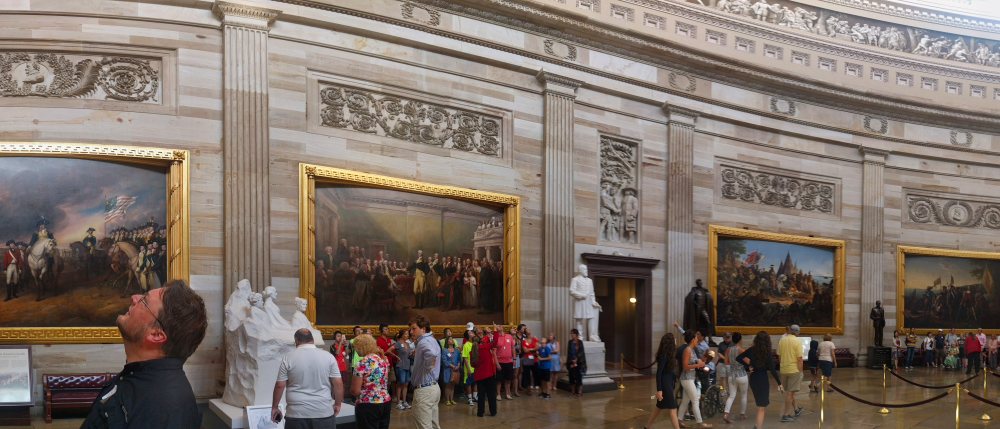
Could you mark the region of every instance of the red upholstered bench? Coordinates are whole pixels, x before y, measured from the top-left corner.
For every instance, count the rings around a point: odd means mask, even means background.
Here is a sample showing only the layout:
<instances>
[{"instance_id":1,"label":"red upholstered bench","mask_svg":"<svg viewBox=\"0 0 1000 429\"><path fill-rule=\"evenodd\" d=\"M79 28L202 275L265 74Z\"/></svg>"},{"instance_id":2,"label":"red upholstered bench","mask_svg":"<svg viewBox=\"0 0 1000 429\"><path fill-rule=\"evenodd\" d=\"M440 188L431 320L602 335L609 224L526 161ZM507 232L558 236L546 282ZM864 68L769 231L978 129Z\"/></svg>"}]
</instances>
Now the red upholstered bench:
<instances>
[{"instance_id":1,"label":"red upholstered bench","mask_svg":"<svg viewBox=\"0 0 1000 429\"><path fill-rule=\"evenodd\" d=\"M856 356L850 350L850 348L836 348L834 352L838 367L856 367Z\"/></svg>"},{"instance_id":2,"label":"red upholstered bench","mask_svg":"<svg viewBox=\"0 0 1000 429\"><path fill-rule=\"evenodd\" d=\"M51 424L53 410L73 411L86 413L103 388L112 381L115 374L109 373L91 373L87 374L43 374L45 421Z\"/></svg>"}]
</instances>

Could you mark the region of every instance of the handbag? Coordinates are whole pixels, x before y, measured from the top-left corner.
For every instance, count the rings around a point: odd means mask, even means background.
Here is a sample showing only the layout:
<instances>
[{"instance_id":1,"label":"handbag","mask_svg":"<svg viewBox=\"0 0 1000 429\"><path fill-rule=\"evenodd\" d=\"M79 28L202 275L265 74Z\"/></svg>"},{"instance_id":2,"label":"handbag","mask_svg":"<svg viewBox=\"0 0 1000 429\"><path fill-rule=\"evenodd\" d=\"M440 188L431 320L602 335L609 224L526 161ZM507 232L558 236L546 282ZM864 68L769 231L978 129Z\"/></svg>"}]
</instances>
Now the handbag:
<instances>
[{"instance_id":1,"label":"handbag","mask_svg":"<svg viewBox=\"0 0 1000 429\"><path fill-rule=\"evenodd\" d=\"M451 378L450 383L455 384L459 383L459 371L455 370L454 369L451 373Z\"/></svg>"}]
</instances>

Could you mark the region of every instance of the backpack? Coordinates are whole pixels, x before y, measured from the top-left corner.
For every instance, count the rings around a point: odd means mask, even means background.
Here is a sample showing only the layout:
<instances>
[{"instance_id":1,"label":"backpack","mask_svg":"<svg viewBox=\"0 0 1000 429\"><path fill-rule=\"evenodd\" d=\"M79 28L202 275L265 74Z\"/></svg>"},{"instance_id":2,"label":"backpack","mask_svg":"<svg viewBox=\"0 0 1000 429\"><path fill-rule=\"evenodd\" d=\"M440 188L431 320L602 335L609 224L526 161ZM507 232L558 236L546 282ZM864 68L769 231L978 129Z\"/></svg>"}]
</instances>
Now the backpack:
<instances>
[{"instance_id":1,"label":"backpack","mask_svg":"<svg viewBox=\"0 0 1000 429\"><path fill-rule=\"evenodd\" d=\"M475 367L478 363L479 357L479 346L478 342L473 341L470 353L469 361L471 366Z\"/></svg>"}]
</instances>

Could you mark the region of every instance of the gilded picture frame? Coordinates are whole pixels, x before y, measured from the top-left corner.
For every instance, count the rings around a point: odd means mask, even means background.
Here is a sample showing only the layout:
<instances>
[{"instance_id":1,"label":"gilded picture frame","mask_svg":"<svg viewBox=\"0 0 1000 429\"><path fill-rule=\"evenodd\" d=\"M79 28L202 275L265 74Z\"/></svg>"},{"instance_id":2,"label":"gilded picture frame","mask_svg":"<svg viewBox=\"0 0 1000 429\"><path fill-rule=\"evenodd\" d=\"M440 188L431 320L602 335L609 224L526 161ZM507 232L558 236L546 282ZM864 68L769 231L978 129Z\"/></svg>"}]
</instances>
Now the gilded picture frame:
<instances>
[{"instance_id":1,"label":"gilded picture frame","mask_svg":"<svg viewBox=\"0 0 1000 429\"><path fill-rule=\"evenodd\" d=\"M745 325L729 323L719 317L720 307L727 311L726 303L719 303L720 288L732 288L736 281L720 285L720 241L732 240L749 242L753 247L768 248L770 252L780 251L786 260L774 262L779 263L778 272L785 265L796 266L800 255L792 255L797 251L814 253L808 257L814 260L818 257L822 260L815 263L823 267L824 273L817 273L814 278L818 279L828 270L832 271L832 275L822 276L824 280L813 280L813 273L795 270L795 275L808 276L812 294L803 294L810 299L803 300L798 289L793 293L791 282L784 279L768 282L783 285L778 290L783 290L797 306L801 301L812 305L814 300L823 303L816 311L830 311L828 319L824 313L823 320L830 320L819 325L805 323L791 319L791 323L800 323L802 335L823 334L842 335L844 331L845 263L845 240L785 234L714 225L709 225L709 289L715 304L716 332L739 332L745 334L753 334L762 330L772 334L783 334L786 328L783 324L749 323ZM745 268L750 264L762 270L757 262L767 259L761 254L767 251L747 250L742 259L721 264L722 270L737 263ZM765 304L780 307L779 312L792 307L779 302ZM764 273L758 273L753 276L759 282L764 281Z\"/></svg>"},{"instance_id":2,"label":"gilded picture frame","mask_svg":"<svg viewBox=\"0 0 1000 429\"><path fill-rule=\"evenodd\" d=\"M896 254L897 266L897 278L896 325L899 330L914 328L917 332L956 329L959 333L976 332L981 328L990 335L1000 334L1000 321L995 321L993 309L1000 305L993 303L996 295L989 294L1000 275L1000 253L898 245ZM970 291L971 301L985 303L986 309L960 308L967 304L963 298L965 289ZM945 291L951 286L960 292L950 299ZM924 319L927 323L906 323L909 318ZM954 312L965 315L968 319L942 314L948 312ZM983 299L979 299L978 292L984 292ZM941 301L933 300L941 294ZM980 318L976 317L977 312L984 315ZM907 290L912 291L907 298ZM932 305L924 305L923 300Z\"/></svg>"},{"instance_id":3,"label":"gilded picture frame","mask_svg":"<svg viewBox=\"0 0 1000 429\"><path fill-rule=\"evenodd\" d=\"M179 279L189 282L190 257L189 244L189 163L190 155L187 150L81 143L0 142L0 158L20 157L33 158L60 158L105 161L126 165L140 166L163 173L166 177L164 224L156 227L165 231L166 251L164 258L166 262L165 276L170 279ZM109 326L69 327L0 327L0 344L121 343L122 339L118 330L113 324ZM126 309L129 297L121 297Z\"/></svg>"},{"instance_id":4,"label":"gilded picture frame","mask_svg":"<svg viewBox=\"0 0 1000 429\"><path fill-rule=\"evenodd\" d=\"M502 276L503 289L502 320L470 320L478 325L495 323L506 328L520 322L520 278L519 274L520 254L520 198L515 196L451 186L433 184L306 163L299 165L300 191L299 233L300 237L300 295L308 301L307 316L316 326L325 338L331 338L337 330L350 336L354 325L342 324L317 324L317 290L316 286L317 258L317 186L339 185L369 189L392 191L442 198L496 207L503 213ZM464 324L450 323L436 323L432 317L430 321L434 333L439 335L449 327L458 339L465 329ZM365 323L356 324L378 336L376 316ZM407 325L390 323L390 330L393 334Z\"/></svg>"}]
</instances>

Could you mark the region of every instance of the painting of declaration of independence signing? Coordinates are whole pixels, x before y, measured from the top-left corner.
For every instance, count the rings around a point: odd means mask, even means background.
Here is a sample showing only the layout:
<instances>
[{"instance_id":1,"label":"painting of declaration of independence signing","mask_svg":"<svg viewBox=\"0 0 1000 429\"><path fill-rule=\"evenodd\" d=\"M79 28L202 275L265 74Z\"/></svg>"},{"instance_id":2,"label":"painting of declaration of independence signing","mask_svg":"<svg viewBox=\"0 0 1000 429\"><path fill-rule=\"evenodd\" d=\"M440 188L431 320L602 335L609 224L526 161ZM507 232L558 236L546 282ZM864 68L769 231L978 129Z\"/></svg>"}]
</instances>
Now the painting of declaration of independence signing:
<instances>
[{"instance_id":1,"label":"painting of declaration of independence signing","mask_svg":"<svg viewBox=\"0 0 1000 429\"><path fill-rule=\"evenodd\" d=\"M957 257L911 253L900 249L900 257L904 258L903 270L900 274L903 278L903 326L907 328L926 329L956 328L961 329L1000 329L1000 320L996 316L1000 311L1000 285L996 276L1000 274L1000 260L988 258Z\"/></svg>"},{"instance_id":2,"label":"painting of declaration of independence signing","mask_svg":"<svg viewBox=\"0 0 1000 429\"><path fill-rule=\"evenodd\" d=\"M504 324L505 287L502 251L504 244L504 208L464 201L387 189L377 189L346 185L318 185L316 189L316 320L318 325L349 325L378 322L404 325L417 313L426 315L440 325L459 325L471 320L490 320Z\"/></svg>"},{"instance_id":3,"label":"painting of declaration of independence signing","mask_svg":"<svg viewBox=\"0 0 1000 429\"><path fill-rule=\"evenodd\" d=\"M167 269L166 213L167 207L167 175L164 171L144 166L88 159L13 156L0 158L0 240L4 244L2 263L2 298L0 302L0 327L68 327L113 326L116 316L127 309L129 302L121 297L159 287L166 281Z\"/></svg>"},{"instance_id":4,"label":"painting of declaration of independence signing","mask_svg":"<svg viewBox=\"0 0 1000 429\"><path fill-rule=\"evenodd\" d=\"M797 324L805 328L831 328L837 325L837 275L837 248L825 246L756 239L723 235L718 238L716 254L717 266L717 324L722 327L778 327Z\"/></svg>"}]
</instances>

